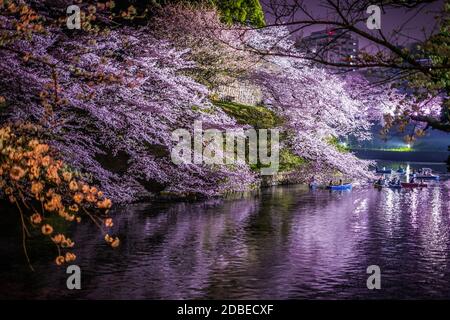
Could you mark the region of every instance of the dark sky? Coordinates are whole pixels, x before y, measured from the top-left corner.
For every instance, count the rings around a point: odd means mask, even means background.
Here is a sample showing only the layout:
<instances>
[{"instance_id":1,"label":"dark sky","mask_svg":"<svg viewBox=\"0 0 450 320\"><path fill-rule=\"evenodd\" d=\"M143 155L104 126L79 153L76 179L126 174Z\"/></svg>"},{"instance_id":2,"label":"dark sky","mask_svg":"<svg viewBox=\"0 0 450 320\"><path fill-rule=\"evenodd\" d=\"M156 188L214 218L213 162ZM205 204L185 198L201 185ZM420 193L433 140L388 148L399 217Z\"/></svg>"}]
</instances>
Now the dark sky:
<instances>
[{"instance_id":1,"label":"dark sky","mask_svg":"<svg viewBox=\"0 0 450 320\"><path fill-rule=\"evenodd\" d=\"M409 11L401 9L393 9L381 14L381 29L383 33L399 45L403 45L407 43L414 42L414 39L422 40L434 30L437 26L435 17L442 9L444 1L440 0L419 7L420 11L416 9ZM323 6L324 0L304 0L303 3L305 3L309 11L312 12L315 18L320 17L331 19L333 16L331 11ZM268 23L274 22L267 5L272 0L260 0L266 13L266 19ZM325 29L325 26L314 26L308 28L303 31L304 37L314 31ZM393 31L400 28L403 24L402 33L404 35L395 37L393 35ZM276 3L281 5L285 3L292 4L294 0L279 0ZM366 47L371 44L366 41L360 39L360 48ZM295 17L298 19L305 18L301 14ZM367 28L363 24L361 27ZM301 36L300 33L295 36Z\"/></svg>"}]
</instances>

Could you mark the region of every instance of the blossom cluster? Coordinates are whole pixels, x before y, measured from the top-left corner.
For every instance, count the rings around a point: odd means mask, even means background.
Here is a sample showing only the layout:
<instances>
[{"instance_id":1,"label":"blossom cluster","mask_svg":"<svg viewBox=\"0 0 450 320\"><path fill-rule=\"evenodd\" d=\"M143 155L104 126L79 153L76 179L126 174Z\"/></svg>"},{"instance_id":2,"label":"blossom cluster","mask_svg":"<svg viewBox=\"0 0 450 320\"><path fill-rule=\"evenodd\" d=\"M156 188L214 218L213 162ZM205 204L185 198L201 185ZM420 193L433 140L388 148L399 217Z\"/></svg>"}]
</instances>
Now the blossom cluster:
<instances>
[{"instance_id":1,"label":"blossom cluster","mask_svg":"<svg viewBox=\"0 0 450 320\"><path fill-rule=\"evenodd\" d=\"M56 231L49 219L54 216L58 216L68 222L81 222L83 216L91 219L103 229L112 226L112 219L107 215L113 202L103 194L103 192L81 180L79 174L73 171L61 160L57 159L50 146L39 139L40 127L29 123L20 124L11 124L0 127L0 189L8 199L10 203L16 206L21 216L22 228L25 235L30 236L29 226L39 230L43 235L49 237L56 246L58 254L55 260L58 265L75 260L76 256L73 252L66 251L74 247L74 242L64 234ZM109 236L106 240L113 247L117 247L120 239Z\"/></svg>"}]
</instances>

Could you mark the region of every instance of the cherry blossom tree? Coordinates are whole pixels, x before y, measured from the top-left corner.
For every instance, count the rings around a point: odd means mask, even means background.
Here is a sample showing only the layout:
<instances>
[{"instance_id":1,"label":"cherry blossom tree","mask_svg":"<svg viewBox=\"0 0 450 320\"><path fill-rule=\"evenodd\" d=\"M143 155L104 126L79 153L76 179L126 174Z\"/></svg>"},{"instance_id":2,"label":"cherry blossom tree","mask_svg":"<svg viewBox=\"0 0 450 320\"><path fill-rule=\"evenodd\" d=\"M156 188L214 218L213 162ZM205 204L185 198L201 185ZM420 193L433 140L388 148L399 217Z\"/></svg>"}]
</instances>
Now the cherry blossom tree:
<instances>
[{"instance_id":1,"label":"cherry blossom tree","mask_svg":"<svg viewBox=\"0 0 450 320\"><path fill-rule=\"evenodd\" d=\"M326 169L334 169L350 177L366 177L369 162L360 160L351 153L342 152L329 142L333 139L346 139L349 135L361 139L368 139L370 126L363 104L359 101L352 98L345 89L345 82L339 78L315 67L297 66L295 61L290 61L283 58L274 58L270 61L276 66L277 71L261 71L254 73L255 80L265 88L265 103L272 108L285 119L285 130L290 135L286 143L296 154L314 163L317 170L316 174Z\"/></svg>"},{"instance_id":2,"label":"cherry blossom tree","mask_svg":"<svg viewBox=\"0 0 450 320\"><path fill-rule=\"evenodd\" d=\"M182 49L188 49L187 56L196 63L191 68L186 70L186 74L211 88L234 81L241 76L245 75L248 70L255 67L255 56L241 48L242 38L245 34L246 27L239 27L222 23L220 14L213 7L205 5L191 6L181 3L166 5L154 18L151 22L151 28L156 37L170 41L176 47Z\"/></svg>"},{"instance_id":3,"label":"cherry blossom tree","mask_svg":"<svg viewBox=\"0 0 450 320\"><path fill-rule=\"evenodd\" d=\"M244 163L229 165L185 164L175 165L171 160L170 153L174 144L170 136L174 130L182 128L192 131L195 120L201 120L204 127L222 130L244 128L237 121L209 101L210 91L203 83L208 72L246 80L262 87L265 97L264 104L285 120L281 129L287 138L285 146L301 157L309 161L308 173L326 175L338 172L353 177L366 177L369 163L358 159L351 153L339 150L331 141L352 135L360 139L369 139L370 120L383 119L383 112L376 98L365 98L363 90L364 79L359 82L341 78L313 65L302 58L288 56L295 47L285 36L287 31L282 28L269 28L261 30L248 30L244 27L233 28L222 24L214 11L200 12L180 6L169 7L166 15L160 15L158 19L167 19L167 25L159 28L155 26L124 26L87 32L69 32L57 24L47 24L44 33L38 28L27 37L12 37L0 47L1 93L5 98L7 107L2 116L12 121L27 121L38 123L46 129L45 140L60 153L64 161L84 173L115 202L127 202L161 192L189 195L215 196L228 192L248 190L258 182L257 175ZM1 15L5 28L17 26L17 13ZM282 57L266 53L274 48L287 54ZM396 100L389 104L390 111L397 112ZM103 20L102 7L87 12L96 12ZM177 17L181 20L179 25L174 25ZM259 50L265 50L266 54L260 55Z\"/></svg>"},{"instance_id":4,"label":"cherry blossom tree","mask_svg":"<svg viewBox=\"0 0 450 320\"><path fill-rule=\"evenodd\" d=\"M310 161L309 174L326 179L333 173L339 172L349 177L367 177L370 162L361 160L349 152L343 152L330 142L352 136L362 140L370 138L370 128L369 109L356 91L350 94L346 80L325 70L314 66L303 58L265 54L263 63L259 67L255 68L250 76L253 81L262 87L265 97L264 104L272 109L284 119L284 130L288 137L285 143L294 153ZM247 32L248 40L242 44L257 52L274 50L288 53L295 50L292 42L286 39L287 29L279 27Z\"/></svg>"},{"instance_id":5,"label":"cherry blossom tree","mask_svg":"<svg viewBox=\"0 0 450 320\"><path fill-rule=\"evenodd\" d=\"M245 73L237 73L239 78L251 81L261 86L266 97L265 104L273 109L282 117L288 119L283 129L289 132L292 140L288 147L294 149L299 156L306 158L315 163L311 171L322 171L324 176L331 172L325 172L325 167L350 174L350 168L357 168L351 172L353 176L366 176L368 163L357 159L353 155L340 152L327 141L333 138L341 138L351 134L357 135L361 138L368 138L369 119L367 117L369 110L356 95L358 87L354 89L354 97L347 91L345 80L327 73L324 69L311 67L311 63L306 60L294 57L290 59L289 54L299 54L295 51L294 44L285 36L289 32L284 28L268 28L258 31L243 27L233 29L221 25L213 10L205 12L175 6L164 12L163 18L173 21L162 28L165 35L168 28L177 45L191 47L194 59L205 56L204 50L220 54L237 64L241 69L245 69ZM215 61L223 68L222 59L207 59L208 62ZM381 111L370 110L381 118ZM283 52L286 57L278 58L279 52ZM270 56L270 51L275 51L277 55ZM234 54L236 58L229 57ZM161 20L157 25L162 25Z\"/></svg>"},{"instance_id":6,"label":"cherry blossom tree","mask_svg":"<svg viewBox=\"0 0 450 320\"><path fill-rule=\"evenodd\" d=\"M3 75L1 80L5 98L11 105L5 116L11 120L39 122L47 129L47 139L70 165L88 174L116 202L126 202L150 195L151 191L162 191L180 194L218 195L230 191L247 190L256 180L247 165L228 166L190 165L178 166L171 163L170 152L172 145L171 132L178 128L192 129L194 120L201 120L205 127L220 129L234 127L239 128L235 121L208 101L208 90L191 78L181 74L195 64L185 59L186 51L176 50L165 40L156 39L149 28L124 27L110 32L65 34L58 26L45 33L36 33L30 38L14 40L4 50L0 50L1 60L0 65Z\"/></svg>"},{"instance_id":7,"label":"cherry blossom tree","mask_svg":"<svg viewBox=\"0 0 450 320\"><path fill-rule=\"evenodd\" d=\"M386 84L382 85L374 84L365 77L359 73L353 73L347 75L344 79L346 83L346 89L353 99L356 99L362 102L365 108L365 112L372 122L381 124L383 128L380 133L385 136L394 128L401 132L405 133L405 139L407 143L411 142L425 134L425 130L429 128L429 123L433 121L439 121L442 112L443 96L433 96L425 92L419 97L404 88ZM425 117L429 119L427 122L414 120Z\"/></svg>"}]
</instances>

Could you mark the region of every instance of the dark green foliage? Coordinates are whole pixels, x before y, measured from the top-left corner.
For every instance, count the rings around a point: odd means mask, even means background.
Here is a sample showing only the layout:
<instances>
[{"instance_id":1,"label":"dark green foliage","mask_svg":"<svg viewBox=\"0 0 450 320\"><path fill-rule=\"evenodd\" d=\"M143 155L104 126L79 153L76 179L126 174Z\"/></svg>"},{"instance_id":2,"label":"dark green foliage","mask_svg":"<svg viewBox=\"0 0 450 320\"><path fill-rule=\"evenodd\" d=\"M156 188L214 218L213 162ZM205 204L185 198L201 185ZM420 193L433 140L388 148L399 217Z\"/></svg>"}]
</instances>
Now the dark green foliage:
<instances>
[{"instance_id":1,"label":"dark green foliage","mask_svg":"<svg viewBox=\"0 0 450 320\"><path fill-rule=\"evenodd\" d=\"M300 166L305 165L309 162L308 161L304 159L293 153L290 149L286 148L284 148L280 150L280 166L279 170L282 172L291 171L299 168Z\"/></svg>"},{"instance_id":2,"label":"dark green foliage","mask_svg":"<svg viewBox=\"0 0 450 320\"><path fill-rule=\"evenodd\" d=\"M262 106L251 106L230 102L218 101L214 101L214 104L220 107L228 114L233 117L241 124L248 124L257 129L267 129L274 128L281 125L281 119L272 111Z\"/></svg>"},{"instance_id":3,"label":"dark green foliage","mask_svg":"<svg viewBox=\"0 0 450 320\"><path fill-rule=\"evenodd\" d=\"M338 151L342 153L346 153L350 151L348 147L340 143L339 139L335 137L329 137L331 138L327 139L327 143L335 147Z\"/></svg>"},{"instance_id":4,"label":"dark green foliage","mask_svg":"<svg viewBox=\"0 0 450 320\"><path fill-rule=\"evenodd\" d=\"M232 102L214 101L215 105L220 107L228 114L237 120L241 124L247 124L256 129L269 129L278 127L282 125L282 119L274 113L274 112L263 106L252 106L240 104ZM306 160L292 153L292 151L287 148L282 148L279 155L280 167L281 172L289 171L293 170L306 163ZM263 167L265 167L260 163L251 165L252 170L257 171ZM280 135L281 141L286 139L285 134Z\"/></svg>"},{"instance_id":5,"label":"dark green foliage","mask_svg":"<svg viewBox=\"0 0 450 320\"><path fill-rule=\"evenodd\" d=\"M214 0L215 3L222 15L224 22L229 23L227 24L237 23L259 27L265 26L264 14L259 0L236 0L232 1L226 0Z\"/></svg>"},{"instance_id":6,"label":"dark green foliage","mask_svg":"<svg viewBox=\"0 0 450 320\"><path fill-rule=\"evenodd\" d=\"M116 1L116 5L115 10L118 12L125 10L131 5L137 9L138 16L146 17L143 19L147 19L158 10L162 10L166 4L190 4L194 5L199 4L216 6L220 13L224 22L230 24L237 23L259 27L261 27L265 25L264 13L259 0L127 0L125 1Z\"/></svg>"}]
</instances>

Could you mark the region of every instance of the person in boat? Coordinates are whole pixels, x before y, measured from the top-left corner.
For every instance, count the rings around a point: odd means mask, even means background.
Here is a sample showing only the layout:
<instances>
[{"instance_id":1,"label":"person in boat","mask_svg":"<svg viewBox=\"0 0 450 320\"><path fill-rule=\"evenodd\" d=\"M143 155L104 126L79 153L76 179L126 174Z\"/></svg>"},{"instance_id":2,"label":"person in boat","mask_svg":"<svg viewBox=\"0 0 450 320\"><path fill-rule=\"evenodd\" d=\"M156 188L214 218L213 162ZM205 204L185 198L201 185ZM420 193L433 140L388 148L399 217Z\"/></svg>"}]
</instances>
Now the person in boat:
<instances>
[{"instance_id":1,"label":"person in boat","mask_svg":"<svg viewBox=\"0 0 450 320\"><path fill-rule=\"evenodd\" d=\"M343 185L343 182L341 178L339 181L339 185Z\"/></svg>"},{"instance_id":2,"label":"person in boat","mask_svg":"<svg viewBox=\"0 0 450 320\"><path fill-rule=\"evenodd\" d=\"M411 182L415 182L414 181L416 177L417 176L416 171L417 170L413 169Z\"/></svg>"},{"instance_id":3,"label":"person in boat","mask_svg":"<svg viewBox=\"0 0 450 320\"><path fill-rule=\"evenodd\" d=\"M333 185L333 181L331 180L330 179L329 186L332 186Z\"/></svg>"},{"instance_id":4,"label":"person in boat","mask_svg":"<svg viewBox=\"0 0 450 320\"><path fill-rule=\"evenodd\" d=\"M390 182L389 184L392 186L398 186L400 181L400 180L394 177Z\"/></svg>"},{"instance_id":5,"label":"person in boat","mask_svg":"<svg viewBox=\"0 0 450 320\"><path fill-rule=\"evenodd\" d=\"M316 187L317 185L316 181L314 176L313 176L310 181L309 186L312 187Z\"/></svg>"},{"instance_id":6,"label":"person in boat","mask_svg":"<svg viewBox=\"0 0 450 320\"><path fill-rule=\"evenodd\" d=\"M385 180L381 177L376 181L376 185L381 186L385 185Z\"/></svg>"}]
</instances>

